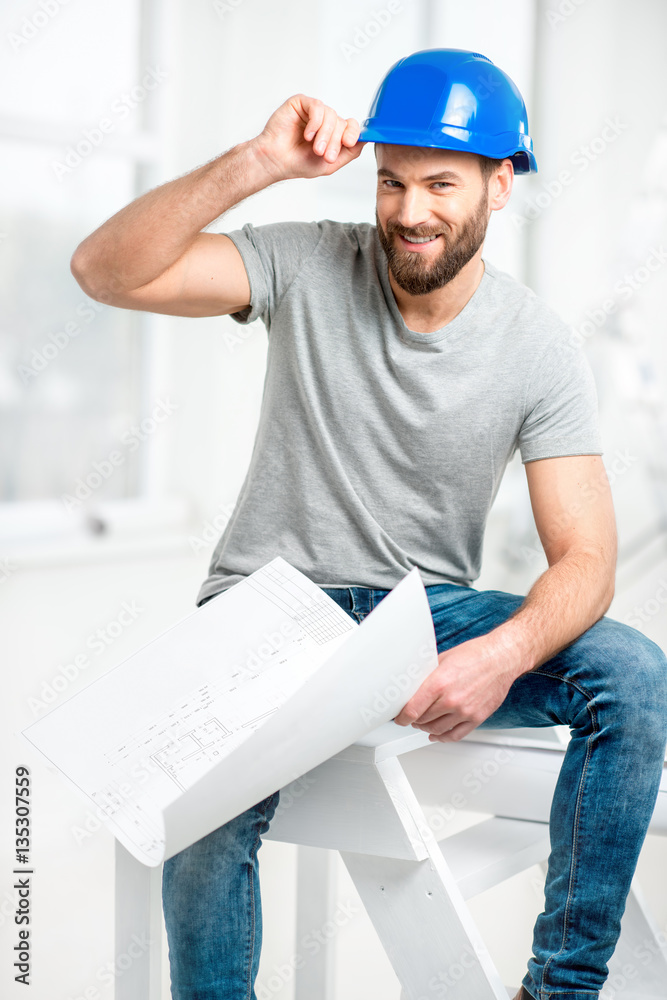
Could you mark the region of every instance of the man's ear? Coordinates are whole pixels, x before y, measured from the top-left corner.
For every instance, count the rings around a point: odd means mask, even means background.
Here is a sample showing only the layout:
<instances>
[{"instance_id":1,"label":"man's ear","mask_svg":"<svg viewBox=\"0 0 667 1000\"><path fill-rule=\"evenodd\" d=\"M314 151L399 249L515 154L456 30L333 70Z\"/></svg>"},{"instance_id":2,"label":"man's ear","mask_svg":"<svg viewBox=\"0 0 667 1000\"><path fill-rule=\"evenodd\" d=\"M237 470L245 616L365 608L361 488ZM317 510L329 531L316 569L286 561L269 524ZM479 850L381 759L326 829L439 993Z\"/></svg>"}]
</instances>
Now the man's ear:
<instances>
[{"instance_id":1,"label":"man's ear","mask_svg":"<svg viewBox=\"0 0 667 1000\"><path fill-rule=\"evenodd\" d=\"M510 158L505 158L496 171L494 171L489 180L489 197L488 206L490 210L494 211L502 209L507 203L511 194L513 184L514 174L513 164Z\"/></svg>"}]
</instances>

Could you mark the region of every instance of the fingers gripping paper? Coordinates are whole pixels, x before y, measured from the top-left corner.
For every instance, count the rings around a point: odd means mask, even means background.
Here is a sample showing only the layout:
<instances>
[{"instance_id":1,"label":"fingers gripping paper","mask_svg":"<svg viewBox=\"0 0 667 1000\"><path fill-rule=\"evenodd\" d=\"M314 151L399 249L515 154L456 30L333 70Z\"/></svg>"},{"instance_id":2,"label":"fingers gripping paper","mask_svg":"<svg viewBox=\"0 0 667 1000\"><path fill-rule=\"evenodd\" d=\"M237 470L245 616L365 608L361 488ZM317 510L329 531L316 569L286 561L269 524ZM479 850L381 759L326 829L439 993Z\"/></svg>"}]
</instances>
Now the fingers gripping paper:
<instances>
[{"instance_id":1,"label":"fingers gripping paper","mask_svg":"<svg viewBox=\"0 0 667 1000\"><path fill-rule=\"evenodd\" d=\"M417 568L412 570L359 625L318 587L280 557L210 601L22 732L25 738L82 793L123 845L141 862L154 867L394 717L437 664L435 636L427 596Z\"/></svg>"}]
</instances>

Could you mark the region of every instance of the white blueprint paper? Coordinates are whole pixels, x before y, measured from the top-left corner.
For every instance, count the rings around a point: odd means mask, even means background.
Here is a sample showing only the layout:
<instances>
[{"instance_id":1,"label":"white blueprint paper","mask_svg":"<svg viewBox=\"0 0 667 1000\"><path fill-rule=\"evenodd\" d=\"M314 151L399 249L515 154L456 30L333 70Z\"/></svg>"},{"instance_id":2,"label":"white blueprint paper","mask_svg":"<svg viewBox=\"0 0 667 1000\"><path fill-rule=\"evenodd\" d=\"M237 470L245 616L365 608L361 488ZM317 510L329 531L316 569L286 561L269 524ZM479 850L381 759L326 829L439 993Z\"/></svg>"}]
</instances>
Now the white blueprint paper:
<instances>
[{"instance_id":1,"label":"white blueprint paper","mask_svg":"<svg viewBox=\"0 0 667 1000\"><path fill-rule=\"evenodd\" d=\"M359 625L319 588L280 557L210 601L22 732L26 739L75 785L123 844L139 860L154 867L395 716L438 662L428 598L416 568Z\"/></svg>"}]
</instances>

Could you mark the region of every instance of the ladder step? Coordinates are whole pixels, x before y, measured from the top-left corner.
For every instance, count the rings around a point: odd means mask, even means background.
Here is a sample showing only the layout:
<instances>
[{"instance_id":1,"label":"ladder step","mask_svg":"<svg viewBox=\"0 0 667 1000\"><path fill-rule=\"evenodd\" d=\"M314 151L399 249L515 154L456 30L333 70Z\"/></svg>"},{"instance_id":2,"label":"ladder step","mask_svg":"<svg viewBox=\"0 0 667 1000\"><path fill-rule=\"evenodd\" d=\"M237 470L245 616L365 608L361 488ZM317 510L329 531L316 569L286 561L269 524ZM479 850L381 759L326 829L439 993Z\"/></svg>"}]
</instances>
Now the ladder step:
<instances>
[{"instance_id":1,"label":"ladder step","mask_svg":"<svg viewBox=\"0 0 667 1000\"><path fill-rule=\"evenodd\" d=\"M550 851L549 829L547 823L492 817L439 842L439 847L465 899L470 898L547 858Z\"/></svg>"}]
</instances>

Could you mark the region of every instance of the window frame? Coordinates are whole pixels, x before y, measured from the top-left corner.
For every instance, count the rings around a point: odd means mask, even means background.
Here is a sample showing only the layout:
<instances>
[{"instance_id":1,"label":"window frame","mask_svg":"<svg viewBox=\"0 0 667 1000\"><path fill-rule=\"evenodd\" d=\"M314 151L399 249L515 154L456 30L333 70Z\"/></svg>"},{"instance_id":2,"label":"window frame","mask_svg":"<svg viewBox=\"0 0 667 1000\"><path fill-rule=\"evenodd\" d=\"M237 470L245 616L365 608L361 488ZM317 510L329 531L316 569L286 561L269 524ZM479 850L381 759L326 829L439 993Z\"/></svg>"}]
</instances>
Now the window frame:
<instances>
[{"instance_id":1,"label":"window frame","mask_svg":"<svg viewBox=\"0 0 667 1000\"><path fill-rule=\"evenodd\" d=\"M15 566L43 558L49 562L70 561L76 552L80 558L114 553L129 546L142 549L154 547L157 536L162 539L161 548L179 547L189 516L187 502L168 497L169 447L162 435L152 435L141 450L137 494L120 499L100 501L90 510L82 509L76 517L65 511L59 498L0 501L0 583ZM157 88L139 110L139 126L133 134L109 135L106 149L113 155L121 155L132 163L134 178L132 199L157 185L165 161L170 109L168 88ZM138 312L135 317L141 358L136 418L139 422L148 416L155 399L160 395L169 367L168 316ZM137 77L150 65L166 65L168 39L174 36L175 9L172 4L159 4L158 0L138 0ZM50 143L64 148L71 142L72 124L0 115L0 138L28 144L32 142Z\"/></svg>"}]
</instances>

